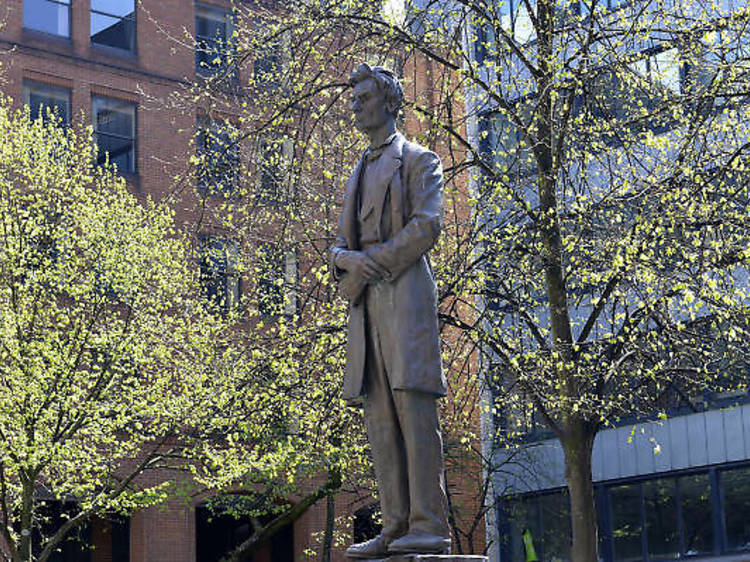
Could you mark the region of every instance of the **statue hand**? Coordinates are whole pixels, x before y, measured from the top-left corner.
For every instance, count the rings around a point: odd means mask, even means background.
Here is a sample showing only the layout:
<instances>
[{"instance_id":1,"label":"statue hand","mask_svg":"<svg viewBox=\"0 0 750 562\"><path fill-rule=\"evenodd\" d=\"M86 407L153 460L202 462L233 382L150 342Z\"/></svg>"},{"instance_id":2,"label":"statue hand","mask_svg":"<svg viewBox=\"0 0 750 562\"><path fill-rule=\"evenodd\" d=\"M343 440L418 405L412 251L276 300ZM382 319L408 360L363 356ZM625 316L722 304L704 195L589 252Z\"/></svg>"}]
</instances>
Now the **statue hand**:
<instances>
[{"instance_id":1,"label":"statue hand","mask_svg":"<svg viewBox=\"0 0 750 562\"><path fill-rule=\"evenodd\" d=\"M384 269L368 256L364 252L347 250L340 252L336 259L336 265L347 272L349 276L360 279L366 282L376 281L382 279L386 273Z\"/></svg>"}]
</instances>

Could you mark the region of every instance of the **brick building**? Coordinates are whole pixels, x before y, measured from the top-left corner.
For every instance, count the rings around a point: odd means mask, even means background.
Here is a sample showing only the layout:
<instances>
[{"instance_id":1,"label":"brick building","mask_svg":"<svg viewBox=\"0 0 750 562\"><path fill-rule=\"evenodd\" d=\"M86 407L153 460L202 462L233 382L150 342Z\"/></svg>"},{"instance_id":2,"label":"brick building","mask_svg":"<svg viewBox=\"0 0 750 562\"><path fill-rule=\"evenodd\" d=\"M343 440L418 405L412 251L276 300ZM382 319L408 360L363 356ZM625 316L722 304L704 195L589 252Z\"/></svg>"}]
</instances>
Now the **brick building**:
<instances>
[{"instance_id":1,"label":"brick building","mask_svg":"<svg viewBox=\"0 0 750 562\"><path fill-rule=\"evenodd\" d=\"M102 160L107 152L134 193L162 198L173 187L175 175L185 170L188 155L195 152L191 142L199 116L188 112L165 109L149 101L166 99L175 89L188 86L199 74L213 71L210 51L230 30L229 4L222 0L194 4L193 0L162 0L139 3L135 0L6 0L0 8L0 50L4 52L2 89L17 106L28 104L34 116L52 106L64 121L93 125ZM80 534L96 547L91 551L68 544L54 560L104 562L183 562L216 560L222 546L249 534L248 524L219 519L211 522L199 502L188 503L176 500L118 521L95 520ZM318 503L290 528L281 531L270 543L254 555L254 561L282 561L303 559L303 550L316 546L314 533L325 528L326 501ZM188 222L193 220L193 204L188 200L179 205L178 219ZM176 41L191 36L207 46L206 53L197 53L189 44ZM337 514L344 514L348 504L337 505ZM187 190L186 200L193 196L193 190Z\"/></svg>"}]
</instances>

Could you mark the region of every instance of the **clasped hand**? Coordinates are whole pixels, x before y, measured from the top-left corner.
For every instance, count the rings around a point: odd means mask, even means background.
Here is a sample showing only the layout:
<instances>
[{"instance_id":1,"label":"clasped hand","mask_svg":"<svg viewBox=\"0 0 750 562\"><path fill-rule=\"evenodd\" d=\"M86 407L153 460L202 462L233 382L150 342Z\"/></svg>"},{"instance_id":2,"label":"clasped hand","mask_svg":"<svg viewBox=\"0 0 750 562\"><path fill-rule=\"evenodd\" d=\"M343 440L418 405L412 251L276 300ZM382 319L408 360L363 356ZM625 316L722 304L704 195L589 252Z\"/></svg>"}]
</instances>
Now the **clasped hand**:
<instances>
[{"instance_id":1,"label":"clasped hand","mask_svg":"<svg viewBox=\"0 0 750 562\"><path fill-rule=\"evenodd\" d=\"M386 271L364 252L348 250L339 252L336 258L336 266L345 271L346 273L342 278L340 284L340 288L344 295L354 302L358 301L365 287L368 283L382 279L385 275Z\"/></svg>"}]
</instances>

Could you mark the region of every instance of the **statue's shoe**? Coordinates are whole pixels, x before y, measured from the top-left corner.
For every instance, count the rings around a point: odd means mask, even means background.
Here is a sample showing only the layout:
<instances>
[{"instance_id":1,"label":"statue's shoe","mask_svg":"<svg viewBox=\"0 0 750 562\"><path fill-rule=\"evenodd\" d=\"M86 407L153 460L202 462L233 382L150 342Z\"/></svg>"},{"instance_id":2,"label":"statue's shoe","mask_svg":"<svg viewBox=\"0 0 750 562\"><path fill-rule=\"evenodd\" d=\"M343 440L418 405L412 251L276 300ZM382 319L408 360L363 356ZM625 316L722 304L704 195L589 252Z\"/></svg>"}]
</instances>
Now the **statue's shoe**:
<instances>
[{"instance_id":1,"label":"statue's shoe","mask_svg":"<svg viewBox=\"0 0 750 562\"><path fill-rule=\"evenodd\" d=\"M442 536L423 533L409 533L401 537L390 542L387 549L390 554L403 553L434 554L450 554L451 540Z\"/></svg>"},{"instance_id":2,"label":"statue's shoe","mask_svg":"<svg viewBox=\"0 0 750 562\"><path fill-rule=\"evenodd\" d=\"M381 534L372 539L364 542L351 545L346 552L347 557L359 559L370 559L387 557L389 554L388 546L391 542L391 538Z\"/></svg>"}]
</instances>

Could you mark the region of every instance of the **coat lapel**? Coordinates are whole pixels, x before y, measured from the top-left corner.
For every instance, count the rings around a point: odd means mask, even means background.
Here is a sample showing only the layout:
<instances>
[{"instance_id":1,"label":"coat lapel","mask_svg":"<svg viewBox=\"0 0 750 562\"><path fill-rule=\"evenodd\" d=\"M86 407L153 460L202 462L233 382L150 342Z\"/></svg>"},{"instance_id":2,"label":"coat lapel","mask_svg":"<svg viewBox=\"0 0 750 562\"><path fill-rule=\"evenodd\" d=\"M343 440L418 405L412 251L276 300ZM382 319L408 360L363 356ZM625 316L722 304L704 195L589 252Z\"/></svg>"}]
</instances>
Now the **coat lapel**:
<instances>
[{"instance_id":1,"label":"coat lapel","mask_svg":"<svg viewBox=\"0 0 750 562\"><path fill-rule=\"evenodd\" d=\"M352 250L359 249L357 229L357 210L359 195L359 190L360 176L362 171L364 160L364 155L359 160L352 173L346 183L344 205L342 212L343 224L342 232L346 239L348 248Z\"/></svg>"},{"instance_id":2,"label":"coat lapel","mask_svg":"<svg viewBox=\"0 0 750 562\"><path fill-rule=\"evenodd\" d=\"M381 156L379 164L381 176L378 187L375 193L373 204L378 224L381 224L382 214L383 213L386 196L389 190L393 191L394 183L394 176L397 176L402 162L402 156L404 137L398 133L392 143L386 148ZM401 198L399 193L391 192L391 208L400 207ZM401 182L397 181L397 187L401 188ZM394 223L391 228L398 229L397 225Z\"/></svg>"}]
</instances>

